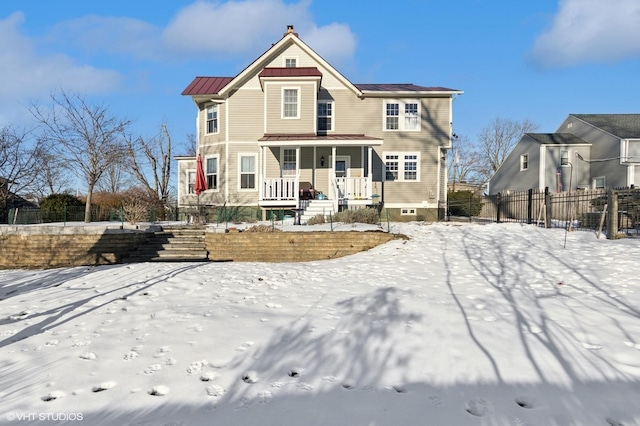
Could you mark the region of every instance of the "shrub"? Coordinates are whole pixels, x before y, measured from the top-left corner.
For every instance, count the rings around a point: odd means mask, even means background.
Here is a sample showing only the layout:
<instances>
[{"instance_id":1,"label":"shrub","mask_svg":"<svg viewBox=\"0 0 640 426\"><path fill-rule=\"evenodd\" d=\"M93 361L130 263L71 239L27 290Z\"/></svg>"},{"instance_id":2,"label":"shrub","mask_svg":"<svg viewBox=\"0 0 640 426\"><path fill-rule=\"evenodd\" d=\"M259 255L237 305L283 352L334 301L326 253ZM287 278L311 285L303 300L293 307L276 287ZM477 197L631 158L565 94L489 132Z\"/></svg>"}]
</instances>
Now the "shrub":
<instances>
[{"instance_id":1,"label":"shrub","mask_svg":"<svg viewBox=\"0 0 640 426\"><path fill-rule=\"evenodd\" d=\"M67 220L83 220L84 216L84 204L81 200L74 196L69 194L62 193L60 194L52 194L41 200L40 205L40 209L43 222L51 222Z\"/></svg>"},{"instance_id":2,"label":"shrub","mask_svg":"<svg viewBox=\"0 0 640 426\"><path fill-rule=\"evenodd\" d=\"M318 214L311 218L307 221L307 225L311 225L322 224L326 223L326 221L324 215L320 214Z\"/></svg>"},{"instance_id":3,"label":"shrub","mask_svg":"<svg viewBox=\"0 0 640 426\"><path fill-rule=\"evenodd\" d=\"M377 209L367 208L359 208L361 209L345 210L337 213L334 217L334 221L338 222L347 223L358 223L375 224L379 223L379 217Z\"/></svg>"},{"instance_id":4,"label":"shrub","mask_svg":"<svg viewBox=\"0 0 640 426\"><path fill-rule=\"evenodd\" d=\"M255 225L246 229L242 232L257 232L261 233L268 232L283 232L279 229L268 225Z\"/></svg>"},{"instance_id":5,"label":"shrub","mask_svg":"<svg viewBox=\"0 0 640 426\"><path fill-rule=\"evenodd\" d=\"M467 217L479 215L482 209L482 202L480 197L475 195L472 191L466 190L461 190L463 191L448 192L448 200L449 214L455 216L465 216Z\"/></svg>"}]
</instances>

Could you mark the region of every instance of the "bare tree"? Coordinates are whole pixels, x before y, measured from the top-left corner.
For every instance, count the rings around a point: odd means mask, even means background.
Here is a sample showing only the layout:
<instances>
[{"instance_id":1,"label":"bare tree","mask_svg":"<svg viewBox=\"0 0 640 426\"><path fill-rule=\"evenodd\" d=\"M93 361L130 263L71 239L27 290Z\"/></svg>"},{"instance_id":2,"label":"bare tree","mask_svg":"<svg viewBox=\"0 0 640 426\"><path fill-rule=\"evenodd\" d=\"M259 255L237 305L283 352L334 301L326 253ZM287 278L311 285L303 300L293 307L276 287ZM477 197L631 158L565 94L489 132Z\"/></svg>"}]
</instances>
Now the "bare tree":
<instances>
[{"instance_id":1,"label":"bare tree","mask_svg":"<svg viewBox=\"0 0 640 426\"><path fill-rule=\"evenodd\" d=\"M520 121L500 118L496 117L490 124L482 129L479 135L478 148L482 158L482 162L479 172L487 182L500 166L504 160L524 133L531 132L537 129L538 125L527 119Z\"/></svg>"},{"instance_id":2,"label":"bare tree","mask_svg":"<svg viewBox=\"0 0 640 426\"><path fill-rule=\"evenodd\" d=\"M186 155L189 156L193 156L195 157L197 153L197 140L195 134L191 133L187 135L187 143L186 150L187 148Z\"/></svg>"},{"instance_id":3,"label":"bare tree","mask_svg":"<svg viewBox=\"0 0 640 426\"><path fill-rule=\"evenodd\" d=\"M138 181L148 192L156 195L163 207L167 207L169 202L170 182L171 177L172 145L172 141L171 136L165 124L161 124L159 134L147 140L140 137L136 139L129 138L127 142L128 158L132 172Z\"/></svg>"},{"instance_id":4,"label":"bare tree","mask_svg":"<svg viewBox=\"0 0 640 426\"><path fill-rule=\"evenodd\" d=\"M462 135L453 142L453 149L449 151L449 156L447 160L447 165L449 178L453 183L458 182L464 182L483 183L479 171L479 165L481 162L481 155L476 146L474 146L468 137Z\"/></svg>"},{"instance_id":5,"label":"bare tree","mask_svg":"<svg viewBox=\"0 0 640 426\"><path fill-rule=\"evenodd\" d=\"M37 173L37 177L30 186L30 190L39 197L44 197L56 193L61 193L71 184L70 171L66 163L59 161L57 156L47 144L43 142L38 144L38 148L34 152L35 158L38 165L36 169Z\"/></svg>"},{"instance_id":6,"label":"bare tree","mask_svg":"<svg viewBox=\"0 0 640 426\"><path fill-rule=\"evenodd\" d=\"M131 121L111 115L107 107L101 104L91 104L81 95L63 92L51 95L52 106L49 110L33 104L30 110L36 119L44 128L43 137L57 157L71 167L78 176L84 179L87 185L85 212L85 222L90 222L91 197L96 184L105 172L113 165L119 162L126 153L126 148L124 136Z\"/></svg>"},{"instance_id":7,"label":"bare tree","mask_svg":"<svg viewBox=\"0 0 640 426\"><path fill-rule=\"evenodd\" d=\"M8 202L15 194L27 190L36 178L38 165L35 154L38 150L37 141L33 141L29 139L29 132L16 129L12 127L4 127L0 129L0 216L3 216Z\"/></svg>"}]
</instances>

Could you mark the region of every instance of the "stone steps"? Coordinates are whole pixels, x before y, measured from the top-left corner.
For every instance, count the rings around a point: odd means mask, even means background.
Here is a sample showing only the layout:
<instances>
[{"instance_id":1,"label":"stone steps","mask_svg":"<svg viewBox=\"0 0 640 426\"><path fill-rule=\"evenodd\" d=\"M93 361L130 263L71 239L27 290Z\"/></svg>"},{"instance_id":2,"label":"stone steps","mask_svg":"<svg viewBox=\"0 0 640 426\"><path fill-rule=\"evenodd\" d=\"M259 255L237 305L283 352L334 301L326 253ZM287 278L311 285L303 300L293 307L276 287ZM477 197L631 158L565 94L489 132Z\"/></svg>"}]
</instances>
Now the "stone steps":
<instances>
[{"instance_id":1,"label":"stone steps","mask_svg":"<svg viewBox=\"0 0 640 426\"><path fill-rule=\"evenodd\" d=\"M159 231L154 233L150 236L145 244L141 244L128 258L127 261L132 262L146 262L193 261L208 261L208 256L205 240L205 231L204 227L198 226L168 226Z\"/></svg>"}]
</instances>

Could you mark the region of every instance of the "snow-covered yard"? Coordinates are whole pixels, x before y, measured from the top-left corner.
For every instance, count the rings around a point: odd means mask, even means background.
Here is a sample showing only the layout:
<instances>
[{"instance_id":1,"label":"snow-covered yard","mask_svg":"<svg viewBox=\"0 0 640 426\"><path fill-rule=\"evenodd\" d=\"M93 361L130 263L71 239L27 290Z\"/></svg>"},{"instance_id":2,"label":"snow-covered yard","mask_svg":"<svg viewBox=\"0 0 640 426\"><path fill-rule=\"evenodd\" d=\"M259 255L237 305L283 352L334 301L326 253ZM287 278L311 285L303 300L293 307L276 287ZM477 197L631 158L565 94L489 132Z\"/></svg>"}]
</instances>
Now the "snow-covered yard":
<instances>
[{"instance_id":1,"label":"snow-covered yard","mask_svg":"<svg viewBox=\"0 0 640 426\"><path fill-rule=\"evenodd\" d=\"M30 271L22 270L0 271L0 424L62 424L56 419L68 419L68 424L121 425L640 425L640 317L639 240L599 240L590 232L570 232L564 249L565 230L516 225L392 224L391 231L410 235L410 241L397 240L356 255L335 260L301 263L152 263Z\"/></svg>"}]
</instances>

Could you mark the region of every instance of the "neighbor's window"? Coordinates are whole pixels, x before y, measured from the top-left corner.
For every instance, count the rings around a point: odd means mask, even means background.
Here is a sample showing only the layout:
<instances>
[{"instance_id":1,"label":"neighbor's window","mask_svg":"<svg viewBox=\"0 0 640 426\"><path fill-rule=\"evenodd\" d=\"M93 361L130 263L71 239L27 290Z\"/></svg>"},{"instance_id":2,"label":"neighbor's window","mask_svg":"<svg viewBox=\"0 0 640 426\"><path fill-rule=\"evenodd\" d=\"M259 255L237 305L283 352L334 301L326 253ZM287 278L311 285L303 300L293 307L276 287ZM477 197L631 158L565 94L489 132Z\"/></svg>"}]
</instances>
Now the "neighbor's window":
<instances>
[{"instance_id":1,"label":"neighbor's window","mask_svg":"<svg viewBox=\"0 0 640 426\"><path fill-rule=\"evenodd\" d=\"M597 177L593 179L593 185L594 189L605 189L606 182L606 178L603 176L599 177Z\"/></svg>"},{"instance_id":2,"label":"neighbor's window","mask_svg":"<svg viewBox=\"0 0 640 426\"><path fill-rule=\"evenodd\" d=\"M284 149L282 156L283 157L282 164L282 176L294 176L296 173L296 149Z\"/></svg>"},{"instance_id":3,"label":"neighbor's window","mask_svg":"<svg viewBox=\"0 0 640 426\"><path fill-rule=\"evenodd\" d=\"M520 170L523 171L528 169L528 154L524 154L520 156Z\"/></svg>"},{"instance_id":4,"label":"neighbor's window","mask_svg":"<svg viewBox=\"0 0 640 426\"><path fill-rule=\"evenodd\" d=\"M404 208L402 209L401 210L401 215L415 215L416 213L416 209L414 208Z\"/></svg>"},{"instance_id":5,"label":"neighbor's window","mask_svg":"<svg viewBox=\"0 0 640 426\"><path fill-rule=\"evenodd\" d=\"M187 193L190 194L194 194L195 192L194 185L195 187L195 180L196 172L194 171L190 171L188 172L187 173Z\"/></svg>"},{"instance_id":6,"label":"neighbor's window","mask_svg":"<svg viewBox=\"0 0 640 426\"><path fill-rule=\"evenodd\" d=\"M569 165L569 151L567 150L562 150L561 153L561 164L562 166L566 166Z\"/></svg>"},{"instance_id":7,"label":"neighbor's window","mask_svg":"<svg viewBox=\"0 0 640 426\"><path fill-rule=\"evenodd\" d=\"M397 130L399 127L399 104L395 103L386 103L386 127L384 127L388 130Z\"/></svg>"},{"instance_id":8,"label":"neighbor's window","mask_svg":"<svg viewBox=\"0 0 640 426\"><path fill-rule=\"evenodd\" d=\"M208 189L213 190L218 190L218 157L211 157L206 159L206 173L207 185Z\"/></svg>"},{"instance_id":9,"label":"neighbor's window","mask_svg":"<svg viewBox=\"0 0 640 426\"><path fill-rule=\"evenodd\" d=\"M623 144L623 148L622 161L625 162L636 163L640 163L640 140L625 140Z\"/></svg>"},{"instance_id":10,"label":"neighbor's window","mask_svg":"<svg viewBox=\"0 0 640 426\"><path fill-rule=\"evenodd\" d=\"M404 130L417 130L419 122L418 117L418 103L405 103L405 126Z\"/></svg>"},{"instance_id":11,"label":"neighbor's window","mask_svg":"<svg viewBox=\"0 0 640 426\"><path fill-rule=\"evenodd\" d=\"M298 89L283 89L283 95L282 114L283 118L299 118L299 101L298 97L299 91Z\"/></svg>"},{"instance_id":12,"label":"neighbor's window","mask_svg":"<svg viewBox=\"0 0 640 426\"><path fill-rule=\"evenodd\" d=\"M385 161L385 180L390 181L419 181L419 168L420 158L419 153L388 153L384 155Z\"/></svg>"},{"instance_id":13,"label":"neighbor's window","mask_svg":"<svg viewBox=\"0 0 640 426\"><path fill-rule=\"evenodd\" d=\"M317 131L329 131L333 130L333 102L329 101L322 101L318 103L318 110L317 112L318 120Z\"/></svg>"},{"instance_id":14,"label":"neighbor's window","mask_svg":"<svg viewBox=\"0 0 640 426\"><path fill-rule=\"evenodd\" d=\"M206 112L207 116L207 133L218 133L218 105L207 106Z\"/></svg>"},{"instance_id":15,"label":"neighbor's window","mask_svg":"<svg viewBox=\"0 0 640 426\"><path fill-rule=\"evenodd\" d=\"M240 155L240 189L256 189L256 155Z\"/></svg>"},{"instance_id":16,"label":"neighbor's window","mask_svg":"<svg viewBox=\"0 0 640 426\"><path fill-rule=\"evenodd\" d=\"M397 101L388 101L384 103L384 130L416 131L420 131L420 103L413 101Z\"/></svg>"}]
</instances>

